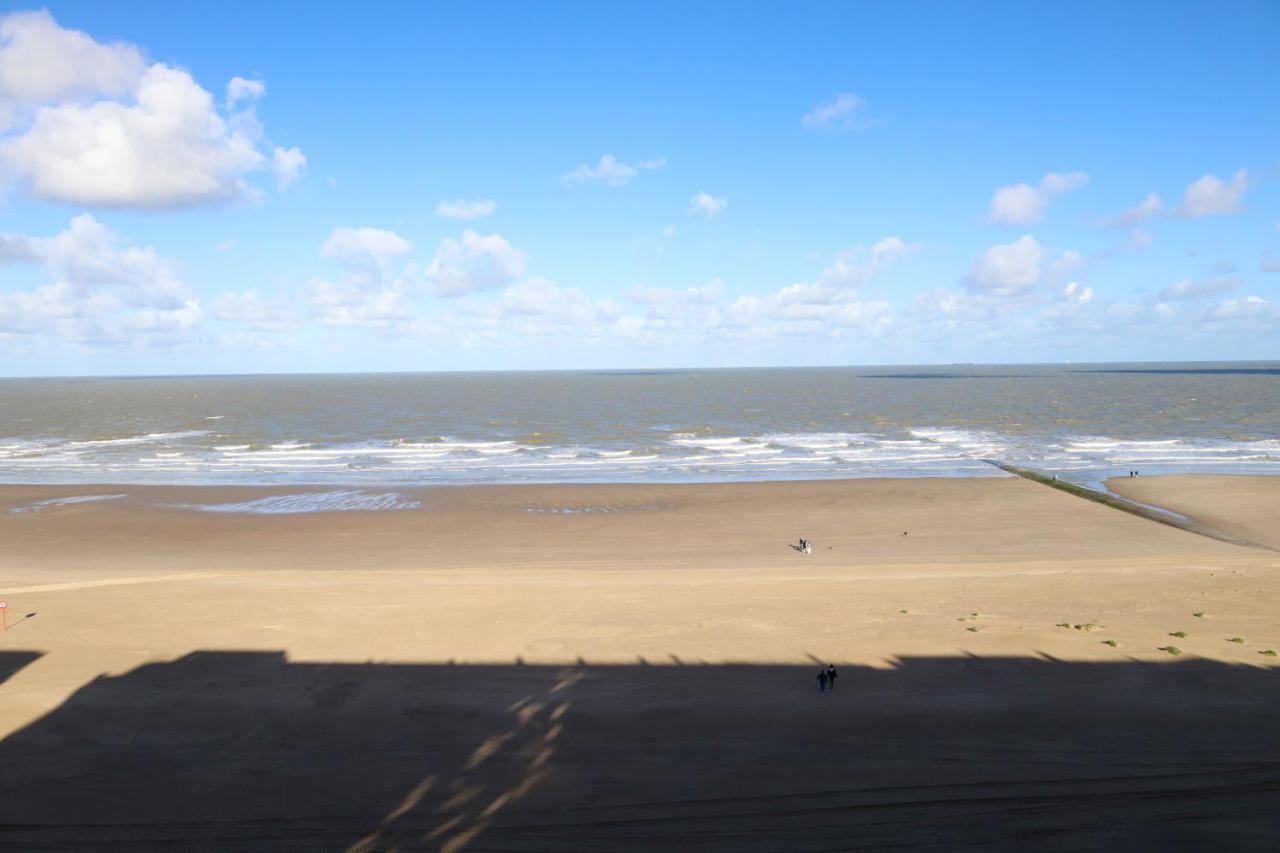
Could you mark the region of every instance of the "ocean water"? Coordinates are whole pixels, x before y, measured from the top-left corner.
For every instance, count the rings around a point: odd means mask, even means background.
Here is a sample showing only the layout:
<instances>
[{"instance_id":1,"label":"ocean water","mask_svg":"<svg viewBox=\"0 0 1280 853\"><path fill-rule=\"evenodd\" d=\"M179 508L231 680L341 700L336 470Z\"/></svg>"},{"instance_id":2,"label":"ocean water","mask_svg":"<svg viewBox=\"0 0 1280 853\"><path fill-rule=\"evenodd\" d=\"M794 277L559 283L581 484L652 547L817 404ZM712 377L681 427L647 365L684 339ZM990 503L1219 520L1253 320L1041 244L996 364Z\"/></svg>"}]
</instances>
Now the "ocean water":
<instances>
[{"instance_id":1,"label":"ocean water","mask_svg":"<svg viewBox=\"0 0 1280 853\"><path fill-rule=\"evenodd\" d=\"M1136 468L1144 474L1179 472L1280 473L1280 363L1260 363L675 370L0 380L0 483L324 484L356 489L396 484L727 481L902 476L1002 476L984 459L995 459L1089 482ZM396 504L396 495L376 493L365 501L374 509Z\"/></svg>"}]
</instances>

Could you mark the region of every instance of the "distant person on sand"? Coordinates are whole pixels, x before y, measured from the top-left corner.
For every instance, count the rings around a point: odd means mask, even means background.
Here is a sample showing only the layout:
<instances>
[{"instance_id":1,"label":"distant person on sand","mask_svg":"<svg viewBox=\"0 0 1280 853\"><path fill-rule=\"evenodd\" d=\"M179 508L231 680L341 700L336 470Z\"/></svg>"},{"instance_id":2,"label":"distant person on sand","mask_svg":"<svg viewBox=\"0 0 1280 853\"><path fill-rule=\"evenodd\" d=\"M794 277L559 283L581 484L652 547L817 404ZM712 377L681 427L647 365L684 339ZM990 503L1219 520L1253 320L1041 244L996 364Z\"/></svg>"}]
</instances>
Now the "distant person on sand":
<instances>
[{"instance_id":1,"label":"distant person on sand","mask_svg":"<svg viewBox=\"0 0 1280 853\"><path fill-rule=\"evenodd\" d=\"M829 665L826 672L831 691L834 687L837 676L837 671L834 665Z\"/></svg>"},{"instance_id":2,"label":"distant person on sand","mask_svg":"<svg viewBox=\"0 0 1280 853\"><path fill-rule=\"evenodd\" d=\"M828 680L828 675L826 670L820 668L817 677L820 694L826 691Z\"/></svg>"}]
</instances>

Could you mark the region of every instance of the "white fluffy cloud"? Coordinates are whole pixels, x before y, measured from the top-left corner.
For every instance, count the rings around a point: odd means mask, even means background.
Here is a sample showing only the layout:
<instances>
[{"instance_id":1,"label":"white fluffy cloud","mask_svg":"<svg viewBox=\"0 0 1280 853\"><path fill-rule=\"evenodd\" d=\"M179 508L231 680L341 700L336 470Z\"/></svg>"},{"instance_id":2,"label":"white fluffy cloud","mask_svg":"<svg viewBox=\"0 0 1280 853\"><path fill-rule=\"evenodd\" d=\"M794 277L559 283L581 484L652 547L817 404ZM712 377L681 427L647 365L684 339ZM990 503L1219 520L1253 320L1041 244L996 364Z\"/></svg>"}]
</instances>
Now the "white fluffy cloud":
<instances>
[{"instance_id":1,"label":"white fluffy cloud","mask_svg":"<svg viewBox=\"0 0 1280 853\"><path fill-rule=\"evenodd\" d=\"M411 292L414 286L411 266L401 269L398 264L412 251L412 243L393 231L369 227L337 227L320 247L320 256L338 261L346 270L345 276L336 282L316 277L309 280L297 301L303 304L312 320L322 326L384 329L401 326L409 322L413 315ZM291 321L293 309L289 299L260 304L242 294L242 304L236 306L245 312L262 307L268 311L267 316L287 325ZM268 329L267 320L248 320L258 329Z\"/></svg>"},{"instance_id":2,"label":"white fluffy cloud","mask_svg":"<svg viewBox=\"0 0 1280 853\"><path fill-rule=\"evenodd\" d=\"M1125 228L1137 225L1157 215L1163 208L1163 202L1160 196L1155 192L1151 192L1138 204L1113 217L1108 218L1104 223L1109 226Z\"/></svg>"},{"instance_id":3,"label":"white fluffy cloud","mask_svg":"<svg viewBox=\"0 0 1280 853\"><path fill-rule=\"evenodd\" d=\"M691 198L688 209L690 215L702 215L708 217L715 217L724 211L729 205L727 197L714 197L704 191L700 191Z\"/></svg>"},{"instance_id":4,"label":"white fluffy cloud","mask_svg":"<svg viewBox=\"0 0 1280 853\"><path fill-rule=\"evenodd\" d=\"M265 297L253 288L242 292L225 292L217 296L209 306L209 315L218 320L245 324L259 331L275 333L289 331L296 327L302 318L297 309L299 303L292 300Z\"/></svg>"},{"instance_id":5,"label":"white fluffy cloud","mask_svg":"<svg viewBox=\"0 0 1280 853\"><path fill-rule=\"evenodd\" d=\"M666 159L661 157L640 162L634 165L618 160L613 154L604 154L594 167L588 164L583 164L562 176L562 181L567 184L597 183L613 187L624 186L637 176L640 171L661 169L666 166Z\"/></svg>"},{"instance_id":6,"label":"white fluffy cloud","mask_svg":"<svg viewBox=\"0 0 1280 853\"><path fill-rule=\"evenodd\" d=\"M1094 296L1094 290L1089 286L1085 285L1081 285L1077 282L1071 281L1064 287L1062 295L1065 299L1073 303L1079 304L1083 304L1091 302Z\"/></svg>"},{"instance_id":7,"label":"white fluffy cloud","mask_svg":"<svg viewBox=\"0 0 1280 853\"><path fill-rule=\"evenodd\" d=\"M989 219L995 223L1015 225L1033 224L1042 220L1048 203L1054 196L1074 191L1085 185L1090 178L1083 172L1061 173L1048 172L1035 187L1022 183L998 188L993 194L990 202Z\"/></svg>"},{"instance_id":8,"label":"white fluffy cloud","mask_svg":"<svg viewBox=\"0 0 1280 853\"><path fill-rule=\"evenodd\" d=\"M450 201L446 200L438 202L435 209L437 215L446 218L461 220L474 220L491 215L497 208L497 201L486 199L469 200L465 199L457 199Z\"/></svg>"},{"instance_id":9,"label":"white fluffy cloud","mask_svg":"<svg viewBox=\"0 0 1280 853\"><path fill-rule=\"evenodd\" d=\"M723 282L718 277L706 285L689 287L683 289L649 286L638 287L632 295L632 300L645 307L651 317L670 319L688 314L692 309L713 305L724 296L725 288Z\"/></svg>"},{"instance_id":10,"label":"white fluffy cloud","mask_svg":"<svg viewBox=\"0 0 1280 853\"><path fill-rule=\"evenodd\" d=\"M608 299L595 299L579 289L561 287L542 277L536 276L507 288L496 303L491 306L491 316L515 323L513 331L524 337L562 336L566 330L571 330L576 341L590 340L603 336L606 332L605 326L618 319L622 313L617 305Z\"/></svg>"},{"instance_id":11,"label":"white fluffy cloud","mask_svg":"<svg viewBox=\"0 0 1280 853\"><path fill-rule=\"evenodd\" d=\"M394 261L410 252L413 246L409 241L392 231L368 227L357 228L347 227L337 227L320 247L320 256L333 259L353 267L373 266L379 268L386 268Z\"/></svg>"},{"instance_id":12,"label":"white fluffy cloud","mask_svg":"<svg viewBox=\"0 0 1280 853\"><path fill-rule=\"evenodd\" d=\"M966 284L971 291L990 297L1007 298L1021 296L1041 281L1041 264L1044 252L1038 241L1028 233L1012 243L994 245L988 248L978 260L966 280Z\"/></svg>"},{"instance_id":13,"label":"white fluffy cloud","mask_svg":"<svg viewBox=\"0 0 1280 853\"><path fill-rule=\"evenodd\" d=\"M835 98L820 103L801 118L801 126L812 131L836 133L870 127L875 123L861 116L866 102L855 93L839 93Z\"/></svg>"},{"instance_id":14,"label":"white fluffy cloud","mask_svg":"<svg viewBox=\"0 0 1280 853\"><path fill-rule=\"evenodd\" d=\"M266 90L261 82L235 77L228 86L228 113L219 112L212 95L198 84L187 71L159 63L145 65L137 49L127 45L101 45L84 33L62 29L46 12L9 15L0 20L0 98L7 113L6 132L0 139L0 169L21 189L40 199L111 208L169 208L216 202L250 194L247 174L273 167L282 186L295 181L306 161L299 148L268 150L252 102Z\"/></svg>"},{"instance_id":15,"label":"white fluffy cloud","mask_svg":"<svg viewBox=\"0 0 1280 853\"><path fill-rule=\"evenodd\" d=\"M313 320L322 326L385 329L405 326L412 318L414 313L404 282L398 278L383 282L356 276L350 276L337 283L313 277L305 288L305 302Z\"/></svg>"},{"instance_id":16,"label":"white fluffy cloud","mask_svg":"<svg viewBox=\"0 0 1280 853\"><path fill-rule=\"evenodd\" d=\"M863 285L873 276L887 269L898 260L920 249L920 243L908 243L895 236L887 236L869 247L857 246L839 252L834 262L822 271L816 282L819 287L853 288Z\"/></svg>"},{"instance_id":17,"label":"white fluffy cloud","mask_svg":"<svg viewBox=\"0 0 1280 853\"><path fill-rule=\"evenodd\" d=\"M730 295L724 282L717 278L703 284L680 288L644 285L635 288L629 296L630 310L608 298L598 298L574 287L563 287L537 275L506 286L497 299L488 303L464 299L455 304L463 320L450 321L468 334L506 347L553 337L568 344L606 340L641 347L663 347L675 344L766 344L790 338L817 336L830 339L877 336L893 324L894 311L886 300L860 297L857 287L918 247L892 236L870 246L847 249L812 282L800 282L762 294Z\"/></svg>"},{"instance_id":18,"label":"white fluffy cloud","mask_svg":"<svg viewBox=\"0 0 1280 853\"><path fill-rule=\"evenodd\" d=\"M223 293L211 302L209 314L224 323L245 325L257 336L246 339L252 346L277 346L291 333L308 323L327 329L393 330L402 335L417 318L416 294L421 290L414 265L401 263L413 248L410 242L393 231L368 227L335 227L320 248L320 256L336 261L344 268L344 274L335 280L315 276L295 291L264 295L254 289ZM230 340L239 340L233 332Z\"/></svg>"},{"instance_id":19,"label":"white fluffy cloud","mask_svg":"<svg viewBox=\"0 0 1280 853\"><path fill-rule=\"evenodd\" d=\"M483 236L472 230L466 230L459 239L444 238L424 275L429 292L436 296L454 297L477 291L495 289L510 284L524 275L526 255L499 234Z\"/></svg>"},{"instance_id":20,"label":"white fluffy cloud","mask_svg":"<svg viewBox=\"0 0 1280 853\"><path fill-rule=\"evenodd\" d=\"M883 300L864 300L856 298L850 291L807 283L798 283L784 287L766 299L749 304L771 316L781 334L801 334L848 329L856 329L866 332L878 332L891 322L891 306Z\"/></svg>"},{"instance_id":21,"label":"white fluffy cloud","mask_svg":"<svg viewBox=\"0 0 1280 853\"><path fill-rule=\"evenodd\" d=\"M1151 301L1158 302L1187 301L1199 300L1218 295L1234 290L1240 286L1240 279L1234 276L1220 276L1201 280L1183 279L1166 287L1151 296Z\"/></svg>"},{"instance_id":22,"label":"white fluffy cloud","mask_svg":"<svg viewBox=\"0 0 1280 853\"><path fill-rule=\"evenodd\" d=\"M1207 174L1192 182L1184 192L1182 203L1176 212L1180 216L1188 218L1199 218L1204 216L1234 214L1242 211L1241 201L1248 185L1248 173L1246 169L1240 169L1234 174L1229 182L1223 180L1212 174Z\"/></svg>"},{"instance_id":23,"label":"white fluffy cloud","mask_svg":"<svg viewBox=\"0 0 1280 853\"><path fill-rule=\"evenodd\" d=\"M1280 333L1280 305L1259 295L1249 295L1236 299L1226 300L1201 309L1188 319L1187 326L1191 331L1201 333L1238 335L1243 334L1271 334Z\"/></svg>"},{"instance_id":24,"label":"white fluffy cloud","mask_svg":"<svg viewBox=\"0 0 1280 853\"><path fill-rule=\"evenodd\" d=\"M223 294L211 303L210 314L227 323L242 324L259 333L278 336L293 331L308 322L327 328L390 330L404 337L424 336L429 327L440 341L448 338L429 310L426 297L458 297L498 288L523 285L525 255L499 234L483 235L467 230L457 239L447 238L441 242L430 265L425 270L408 258L414 249L409 241L393 231L368 227L336 227L320 247L320 256L336 261L344 270L338 278L312 277L296 291L267 295L251 290ZM528 307L533 291L528 291L524 304Z\"/></svg>"},{"instance_id":25,"label":"white fluffy cloud","mask_svg":"<svg viewBox=\"0 0 1280 853\"><path fill-rule=\"evenodd\" d=\"M242 101L253 101L263 96L266 90L265 83L259 80L253 80L237 76L228 81L226 96L228 107L234 107Z\"/></svg>"},{"instance_id":26,"label":"white fluffy cloud","mask_svg":"<svg viewBox=\"0 0 1280 853\"><path fill-rule=\"evenodd\" d=\"M117 235L90 215L75 217L65 230L52 237L38 237L21 234L0 234L0 264L36 264L51 280L31 290L0 291L0 333L70 341L87 345L172 345L184 341L203 315L198 302L179 276L176 266L149 247L118 247Z\"/></svg>"},{"instance_id":27,"label":"white fluffy cloud","mask_svg":"<svg viewBox=\"0 0 1280 853\"><path fill-rule=\"evenodd\" d=\"M1262 334L1280 330L1280 312L1268 298L1253 296L1220 302L1212 298L1232 288L1234 280L1182 281L1154 294L1119 302L1096 292L1084 274L1089 262L1081 253L1048 249L1029 234L1010 243L991 246L978 258L963 288L942 288L923 293L903 311L868 289L878 277L920 247L896 236L843 250L809 279L766 291L735 293L718 278L688 287L638 286L621 302L537 275L526 276L526 256L500 235L467 231L441 242L425 268L413 260L409 241L389 230L339 227L325 241L320 253L344 265L343 276L312 279L296 291L271 295L252 290L224 294L211 302L209 313L255 347L289 340L304 328L346 336L361 330L388 340L425 342L446 347L487 346L508 349L530 346L595 344L657 350L675 345L759 349L796 347L803 341L950 341L961 335L966 342L1020 346L1049 336L1062 342L1097 339L1101 336ZM30 259L34 251L26 240L0 238L0 258ZM18 307L30 314L39 304L30 293L24 302L6 304L7 320Z\"/></svg>"},{"instance_id":28,"label":"white fluffy cloud","mask_svg":"<svg viewBox=\"0 0 1280 853\"><path fill-rule=\"evenodd\" d=\"M277 185L279 189L283 189L297 181L308 160L298 147L286 149L277 147L273 150L272 159L272 168L277 177Z\"/></svg>"},{"instance_id":29,"label":"white fluffy cloud","mask_svg":"<svg viewBox=\"0 0 1280 853\"><path fill-rule=\"evenodd\" d=\"M815 335L838 338L853 334L874 337L893 324L893 309L886 300L861 297L858 290L898 261L919 249L919 243L909 243L896 236L888 236L869 246L855 246L844 250L813 280L787 285L764 295L745 294L725 304L719 303L725 287L717 279L707 286L680 291L652 290L644 291L649 308L649 321L683 318L685 327L725 340L769 340L801 335Z\"/></svg>"},{"instance_id":30,"label":"white fluffy cloud","mask_svg":"<svg viewBox=\"0 0 1280 853\"><path fill-rule=\"evenodd\" d=\"M135 47L122 43L100 44L84 33L61 28L46 10L15 13L0 17L0 130L4 130L24 112L46 103L81 97L124 95L133 89L140 78L144 67L143 57Z\"/></svg>"}]
</instances>

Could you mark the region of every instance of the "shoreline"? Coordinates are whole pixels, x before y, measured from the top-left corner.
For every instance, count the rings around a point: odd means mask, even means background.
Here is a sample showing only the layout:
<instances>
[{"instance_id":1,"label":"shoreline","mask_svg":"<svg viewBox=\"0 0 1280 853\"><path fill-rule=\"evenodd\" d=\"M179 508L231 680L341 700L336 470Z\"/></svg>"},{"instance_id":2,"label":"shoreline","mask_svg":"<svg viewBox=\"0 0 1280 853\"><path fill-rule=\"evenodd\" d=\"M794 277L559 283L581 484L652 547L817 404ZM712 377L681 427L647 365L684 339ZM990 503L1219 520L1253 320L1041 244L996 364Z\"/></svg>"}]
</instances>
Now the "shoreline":
<instances>
[{"instance_id":1,"label":"shoreline","mask_svg":"<svg viewBox=\"0 0 1280 853\"><path fill-rule=\"evenodd\" d=\"M359 490L292 486L0 486L0 523L11 581L28 587L50 572L102 575L122 565L182 566L186 571L298 569L497 568L506 565L590 565L615 568L672 566L781 569L795 564L790 544L802 537L816 542L815 564L960 565L1038 561L1056 565L1078 560L1184 553L1210 554L1237 547L1123 513L1015 476L979 478L898 478L699 484L460 485Z\"/></svg>"},{"instance_id":2,"label":"shoreline","mask_svg":"<svg viewBox=\"0 0 1280 853\"><path fill-rule=\"evenodd\" d=\"M1246 547L1278 547L1269 541L1250 539L1239 526L1223 520L1201 501L1188 509L1180 500L1186 483L1274 483L1280 500L1280 474L1227 474L1205 473L1156 474L1135 478L1116 476L1089 481L1098 487L987 459L993 474L980 476L938 475L699 481L632 482L462 483L403 484L393 482L236 484L139 483L127 482L46 483L0 482L0 515L36 513L83 503L152 501L152 509L224 514L279 515L398 512L424 508L435 495L496 494L527 495L533 498L526 510L532 513L616 512L657 509L628 499L620 508L608 504L620 494L648 495L693 494L702 489L753 489L821 488L858 483L867 488L888 488L895 484L953 483L1021 478L1155 522ZM543 498L562 494L583 506L556 507ZM583 495L598 495L606 499L599 507L582 500ZM1175 484L1172 492L1154 484Z\"/></svg>"},{"instance_id":3,"label":"shoreline","mask_svg":"<svg viewBox=\"0 0 1280 853\"><path fill-rule=\"evenodd\" d=\"M816 474L808 477L801 472L788 472L775 477L759 473L715 479L700 475L639 479L600 477L562 478L545 480L502 478L469 480L464 478L416 479L411 477L351 476L328 479L287 479L288 475L272 474L260 480L212 477L191 479L154 477L146 479L48 479L0 478L0 487L110 487L259 488L382 488L419 489L461 487L638 486L748 485L755 483L792 483L864 480L976 480L1015 476L1001 466L1021 468L1090 488L1100 488L1109 480L1127 479L1112 466L1061 469L1051 466L1036 466L983 457L976 457L964 468L919 468L917 473L909 467L878 469L864 473L845 471L842 475ZM1147 465L1142 477L1280 477L1280 464L1268 462L1231 466L1205 466L1197 469L1169 466Z\"/></svg>"},{"instance_id":4,"label":"shoreline","mask_svg":"<svg viewBox=\"0 0 1280 853\"><path fill-rule=\"evenodd\" d=\"M970 472L951 474L934 472L905 475L887 475L880 473L862 476L769 478L705 480L580 480L467 482L463 481L419 482L397 481L393 479L358 481L236 482L143 482L127 480L86 480L59 482L0 480L0 490L23 489L84 489L96 492L108 491L114 488L271 491L306 489L395 489L406 491L501 488L522 489L569 488L666 488L812 484L816 483L950 481L1005 479L1021 476L1002 467L1000 460L980 460L992 473L975 474ZM1225 473L1217 471L1176 471L1148 474L1134 480L1151 481L1163 478L1280 478L1280 465L1274 473ZM1047 478L1056 473L1066 484L1083 485L1070 475L1083 472L1059 472L1027 469ZM1107 488L1113 483L1127 482L1131 479L1116 473L1090 481Z\"/></svg>"}]
</instances>

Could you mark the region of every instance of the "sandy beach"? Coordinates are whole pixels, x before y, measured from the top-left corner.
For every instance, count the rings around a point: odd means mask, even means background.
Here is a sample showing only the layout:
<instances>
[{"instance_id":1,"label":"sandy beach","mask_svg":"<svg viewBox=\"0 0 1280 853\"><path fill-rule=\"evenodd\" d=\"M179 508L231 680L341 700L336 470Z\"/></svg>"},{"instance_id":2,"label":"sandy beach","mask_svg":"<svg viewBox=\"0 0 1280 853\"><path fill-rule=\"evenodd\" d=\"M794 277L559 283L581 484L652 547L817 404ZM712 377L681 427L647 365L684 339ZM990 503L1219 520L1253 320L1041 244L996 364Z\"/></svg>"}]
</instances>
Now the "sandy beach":
<instances>
[{"instance_id":1,"label":"sandy beach","mask_svg":"<svg viewBox=\"0 0 1280 853\"><path fill-rule=\"evenodd\" d=\"M1063 849L1273 849L1280 827L1280 736L1274 725L1280 674L1280 553L1231 545L1128 515L1021 479L917 479L709 485L490 486L392 490L417 508L391 511L269 515L191 510L325 488L0 486L0 596L10 603L0 646L0 845L23 849L258 849L643 850L664 843L711 850L840 849L910 843L918 846ZM1115 491L1273 546L1280 513L1275 477L1162 477L1110 482ZM840 668L836 691L818 694L818 663ZM802 535L815 543L808 557L789 546Z\"/></svg>"}]
</instances>

